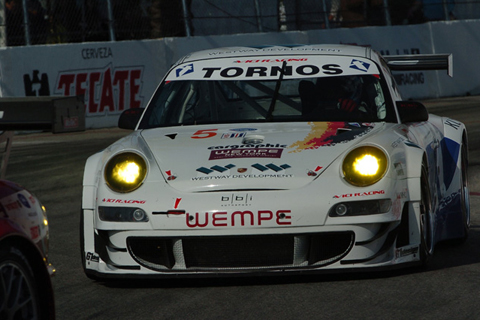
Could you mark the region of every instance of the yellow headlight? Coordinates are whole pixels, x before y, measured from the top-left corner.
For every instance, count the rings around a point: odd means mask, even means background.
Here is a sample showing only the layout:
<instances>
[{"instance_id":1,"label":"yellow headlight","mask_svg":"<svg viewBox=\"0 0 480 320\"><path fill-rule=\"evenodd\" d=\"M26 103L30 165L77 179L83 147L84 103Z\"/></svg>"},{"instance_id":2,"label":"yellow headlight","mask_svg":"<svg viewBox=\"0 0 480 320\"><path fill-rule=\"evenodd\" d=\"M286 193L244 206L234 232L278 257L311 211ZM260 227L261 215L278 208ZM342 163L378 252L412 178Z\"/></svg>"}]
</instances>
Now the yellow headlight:
<instances>
[{"instance_id":1,"label":"yellow headlight","mask_svg":"<svg viewBox=\"0 0 480 320\"><path fill-rule=\"evenodd\" d=\"M144 181L147 171L147 166L145 160L139 155L135 153L130 152L119 154L110 159L105 168L105 180L110 188L115 191L124 193L133 191L139 187Z\"/></svg>"},{"instance_id":2,"label":"yellow headlight","mask_svg":"<svg viewBox=\"0 0 480 320\"><path fill-rule=\"evenodd\" d=\"M345 157L342 168L345 179L350 183L356 186L366 186L374 184L383 177L387 169L388 162L385 153L378 148L370 146L364 146L353 150Z\"/></svg>"}]
</instances>

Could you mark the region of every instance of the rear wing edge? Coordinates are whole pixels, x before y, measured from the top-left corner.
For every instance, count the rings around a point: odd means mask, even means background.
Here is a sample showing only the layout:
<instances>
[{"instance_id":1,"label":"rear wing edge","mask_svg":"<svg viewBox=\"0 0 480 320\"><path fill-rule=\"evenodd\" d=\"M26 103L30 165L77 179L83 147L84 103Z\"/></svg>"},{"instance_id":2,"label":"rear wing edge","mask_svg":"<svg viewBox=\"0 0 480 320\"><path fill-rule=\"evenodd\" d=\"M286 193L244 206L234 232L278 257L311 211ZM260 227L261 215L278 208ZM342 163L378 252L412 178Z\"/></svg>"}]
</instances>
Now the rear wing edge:
<instances>
[{"instance_id":1,"label":"rear wing edge","mask_svg":"<svg viewBox=\"0 0 480 320\"><path fill-rule=\"evenodd\" d=\"M404 71L427 70L446 70L448 75L453 78L453 54L416 54L414 55L399 55L383 56L389 67L391 71Z\"/></svg>"}]
</instances>

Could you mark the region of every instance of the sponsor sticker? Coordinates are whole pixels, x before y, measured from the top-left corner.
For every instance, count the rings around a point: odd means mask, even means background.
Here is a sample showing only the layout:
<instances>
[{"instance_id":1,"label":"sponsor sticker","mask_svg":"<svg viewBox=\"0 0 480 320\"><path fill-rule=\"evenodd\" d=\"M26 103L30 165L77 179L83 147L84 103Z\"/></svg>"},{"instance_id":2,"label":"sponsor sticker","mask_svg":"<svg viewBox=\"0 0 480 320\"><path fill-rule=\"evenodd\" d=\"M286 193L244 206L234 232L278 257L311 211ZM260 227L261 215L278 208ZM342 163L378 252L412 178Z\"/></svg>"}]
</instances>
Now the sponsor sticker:
<instances>
[{"instance_id":1,"label":"sponsor sticker","mask_svg":"<svg viewBox=\"0 0 480 320\"><path fill-rule=\"evenodd\" d=\"M243 148L241 149L230 149L216 150L212 150L210 154L209 160L229 159L236 158L281 158L283 149L279 148Z\"/></svg>"},{"instance_id":2,"label":"sponsor sticker","mask_svg":"<svg viewBox=\"0 0 480 320\"><path fill-rule=\"evenodd\" d=\"M350 68L365 72L367 72L370 66L370 64L363 61L358 60L354 59L353 59L350 65Z\"/></svg>"},{"instance_id":3,"label":"sponsor sticker","mask_svg":"<svg viewBox=\"0 0 480 320\"><path fill-rule=\"evenodd\" d=\"M176 75L177 79L179 77L181 77L187 74L195 72L194 71L194 66L193 64L189 64L180 67L175 70Z\"/></svg>"}]
</instances>

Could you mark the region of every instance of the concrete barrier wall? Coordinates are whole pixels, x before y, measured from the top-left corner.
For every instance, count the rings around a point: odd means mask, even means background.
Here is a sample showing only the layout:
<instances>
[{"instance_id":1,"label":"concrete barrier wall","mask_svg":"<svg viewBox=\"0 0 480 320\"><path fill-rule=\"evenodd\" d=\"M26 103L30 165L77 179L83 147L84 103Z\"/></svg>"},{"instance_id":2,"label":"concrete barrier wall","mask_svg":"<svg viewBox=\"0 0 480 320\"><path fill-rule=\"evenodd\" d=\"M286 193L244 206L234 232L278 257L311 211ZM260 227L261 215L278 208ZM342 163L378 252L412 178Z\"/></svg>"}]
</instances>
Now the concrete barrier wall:
<instances>
[{"instance_id":1,"label":"concrete barrier wall","mask_svg":"<svg viewBox=\"0 0 480 320\"><path fill-rule=\"evenodd\" d=\"M222 36L179 38L168 38L155 40L72 44L48 46L10 47L0 49L0 97L6 97L83 95L86 105L86 128L116 127L118 116L123 110L133 107L144 107L158 84L170 66L178 59L192 51L225 46L248 46L292 44L340 43L369 46L385 55L420 53L453 53L454 67L454 78L449 78L444 71L412 72L397 73L396 78L400 89L405 99L419 99L480 94L480 83L477 79L480 69L476 59L480 54L480 20L464 20L448 22L436 22L418 25L301 31L295 32L242 34Z\"/></svg>"}]
</instances>

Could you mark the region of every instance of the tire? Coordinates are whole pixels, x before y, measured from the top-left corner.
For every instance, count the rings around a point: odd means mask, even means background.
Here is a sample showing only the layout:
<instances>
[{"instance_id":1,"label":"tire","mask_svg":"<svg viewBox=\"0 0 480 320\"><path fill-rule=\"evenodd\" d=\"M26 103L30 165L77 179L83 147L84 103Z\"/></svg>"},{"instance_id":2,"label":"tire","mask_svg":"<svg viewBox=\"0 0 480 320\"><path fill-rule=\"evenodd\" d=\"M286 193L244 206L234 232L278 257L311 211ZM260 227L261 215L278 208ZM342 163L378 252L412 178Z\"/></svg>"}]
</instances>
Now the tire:
<instances>
[{"instance_id":1,"label":"tire","mask_svg":"<svg viewBox=\"0 0 480 320\"><path fill-rule=\"evenodd\" d=\"M428 179L428 171L425 165L422 165L421 184L420 218L420 233L421 237L420 250L420 258L421 264L423 268L427 268L430 260L433 254L434 248L433 233L431 211L431 196L429 184Z\"/></svg>"},{"instance_id":2,"label":"tire","mask_svg":"<svg viewBox=\"0 0 480 320\"><path fill-rule=\"evenodd\" d=\"M0 248L0 319L43 319L46 317L42 313L40 305L42 298L42 293L40 292L31 267L29 265L27 258L19 248L13 247Z\"/></svg>"},{"instance_id":3,"label":"tire","mask_svg":"<svg viewBox=\"0 0 480 320\"><path fill-rule=\"evenodd\" d=\"M465 143L463 143L461 149L461 201L462 220L463 222L462 229L463 227L463 237L456 241L461 244L465 242L469 238L470 218L470 203L469 199L468 178L468 157L467 148Z\"/></svg>"}]
</instances>

